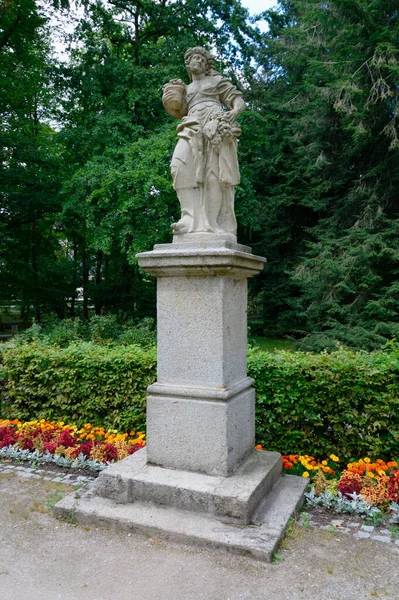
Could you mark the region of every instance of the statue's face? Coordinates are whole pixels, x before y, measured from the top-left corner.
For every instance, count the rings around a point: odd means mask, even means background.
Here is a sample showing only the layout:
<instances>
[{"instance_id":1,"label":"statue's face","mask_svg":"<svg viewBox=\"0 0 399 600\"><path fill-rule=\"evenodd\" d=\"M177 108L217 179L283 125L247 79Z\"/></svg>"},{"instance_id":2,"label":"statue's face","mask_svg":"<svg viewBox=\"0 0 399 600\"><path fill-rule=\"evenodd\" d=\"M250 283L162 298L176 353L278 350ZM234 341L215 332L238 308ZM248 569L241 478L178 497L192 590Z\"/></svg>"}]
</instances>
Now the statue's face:
<instances>
[{"instance_id":1,"label":"statue's face","mask_svg":"<svg viewBox=\"0 0 399 600\"><path fill-rule=\"evenodd\" d=\"M199 54L194 53L190 58L188 66L190 72L196 75L202 73L206 71L207 63L206 58L200 54Z\"/></svg>"}]
</instances>

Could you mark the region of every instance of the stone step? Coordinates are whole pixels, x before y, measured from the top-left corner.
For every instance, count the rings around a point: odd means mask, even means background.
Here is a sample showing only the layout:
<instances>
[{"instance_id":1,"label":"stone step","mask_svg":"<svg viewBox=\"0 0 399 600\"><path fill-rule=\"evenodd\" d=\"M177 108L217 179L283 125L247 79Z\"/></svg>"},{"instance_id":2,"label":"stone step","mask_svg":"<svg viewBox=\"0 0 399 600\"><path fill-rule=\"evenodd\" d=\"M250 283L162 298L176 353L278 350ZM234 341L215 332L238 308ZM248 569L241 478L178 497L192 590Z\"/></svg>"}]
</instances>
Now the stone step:
<instances>
[{"instance_id":1,"label":"stone step","mask_svg":"<svg viewBox=\"0 0 399 600\"><path fill-rule=\"evenodd\" d=\"M100 474L96 483L96 495L111 499L120 503L147 502L193 512L207 513L216 517L244 525L248 524L263 498L269 493L280 476L282 464L280 453L254 450L238 468L234 474L228 477L207 475L199 473L164 468L151 465L146 462L146 447L131 456L110 466Z\"/></svg>"},{"instance_id":2,"label":"stone step","mask_svg":"<svg viewBox=\"0 0 399 600\"><path fill-rule=\"evenodd\" d=\"M307 481L295 476L281 476L268 497L268 501L262 504L256 516L256 524L242 526L224 522L211 516L148 503L137 502L130 504L119 504L107 498L96 496L90 490L81 494L70 494L60 501L54 509L55 516L62 519L69 520L85 526L105 526L116 530L162 537L169 540L210 547L221 548L242 555L249 555L261 561L270 562L273 554L277 549L288 521L302 503Z\"/></svg>"}]
</instances>

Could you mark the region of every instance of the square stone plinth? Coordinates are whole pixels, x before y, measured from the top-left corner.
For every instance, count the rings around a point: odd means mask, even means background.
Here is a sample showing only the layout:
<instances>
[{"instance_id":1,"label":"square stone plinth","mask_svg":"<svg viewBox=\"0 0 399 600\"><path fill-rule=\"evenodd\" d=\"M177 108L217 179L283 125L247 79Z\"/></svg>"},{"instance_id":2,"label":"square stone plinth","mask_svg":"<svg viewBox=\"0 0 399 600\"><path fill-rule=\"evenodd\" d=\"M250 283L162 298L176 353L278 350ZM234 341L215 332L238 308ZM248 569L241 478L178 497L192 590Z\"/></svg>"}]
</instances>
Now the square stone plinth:
<instances>
[{"instance_id":1,"label":"square stone plinth","mask_svg":"<svg viewBox=\"0 0 399 600\"><path fill-rule=\"evenodd\" d=\"M159 505L212 515L230 522L247 525L263 499L270 491L280 476L282 463L280 454L275 452L253 451L231 477L213 476L179 470L167 469L153 466L147 463L147 453L145 448L133 455L111 466L101 473L96 482L95 491L96 495L109 498L120 503L149 502Z\"/></svg>"},{"instance_id":2,"label":"square stone plinth","mask_svg":"<svg viewBox=\"0 0 399 600\"><path fill-rule=\"evenodd\" d=\"M251 453L255 443L255 390L251 386L252 380L246 377L239 386L231 390L226 390L211 388L190 388L186 386L170 386L158 384L150 385L147 403L147 450L149 463L167 468L216 475L228 476Z\"/></svg>"}]
</instances>

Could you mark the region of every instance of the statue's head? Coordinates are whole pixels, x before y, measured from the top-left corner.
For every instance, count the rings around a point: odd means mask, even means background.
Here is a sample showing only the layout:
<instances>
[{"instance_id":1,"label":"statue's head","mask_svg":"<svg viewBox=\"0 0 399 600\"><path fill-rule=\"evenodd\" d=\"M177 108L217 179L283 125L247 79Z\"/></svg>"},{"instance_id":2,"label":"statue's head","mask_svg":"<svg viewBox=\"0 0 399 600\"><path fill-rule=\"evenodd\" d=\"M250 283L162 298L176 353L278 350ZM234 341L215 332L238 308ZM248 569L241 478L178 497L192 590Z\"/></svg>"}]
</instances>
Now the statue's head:
<instances>
[{"instance_id":1,"label":"statue's head","mask_svg":"<svg viewBox=\"0 0 399 600\"><path fill-rule=\"evenodd\" d=\"M188 49L185 53L184 57L186 68L191 76L192 68L190 68L190 64L193 58L193 57L197 56L201 58L203 63L204 71L206 75L210 75L214 70L214 59L210 53L206 49L202 47L193 47Z\"/></svg>"}]
</instances>

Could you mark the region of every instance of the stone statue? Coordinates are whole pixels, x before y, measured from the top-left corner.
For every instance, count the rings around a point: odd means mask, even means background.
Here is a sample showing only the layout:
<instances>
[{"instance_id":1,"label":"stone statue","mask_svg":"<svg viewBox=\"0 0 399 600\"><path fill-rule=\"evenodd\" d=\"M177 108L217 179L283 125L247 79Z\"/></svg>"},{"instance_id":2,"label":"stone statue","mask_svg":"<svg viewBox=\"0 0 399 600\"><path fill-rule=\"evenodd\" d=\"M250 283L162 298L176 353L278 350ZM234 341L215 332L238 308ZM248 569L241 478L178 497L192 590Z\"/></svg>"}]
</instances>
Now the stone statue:
<instances>
[{"instance_id":1,"label":"stone statue","mask_svg":"<svg viewBox=\"0 0 399 600\"><path fill-rule=\"evenodd\" d=\"M230 81L213 69L214 62L210 53L202 47L195 47L187 50L185 54L185 65L192 81L188 86L180 79L171 80L163 89L163 103L167 113L183 121L177 126L178 140L172 159L171 168L174 188L177 193L181 207L181 219L172 225L175 235L203 232L221 234L228 234L227 238L236 236L236 221L234 213L234 187L240 180L237 156L237 140L241 131L235 117L246 108L241 94Z\"/></svg>"}]
</instances>

